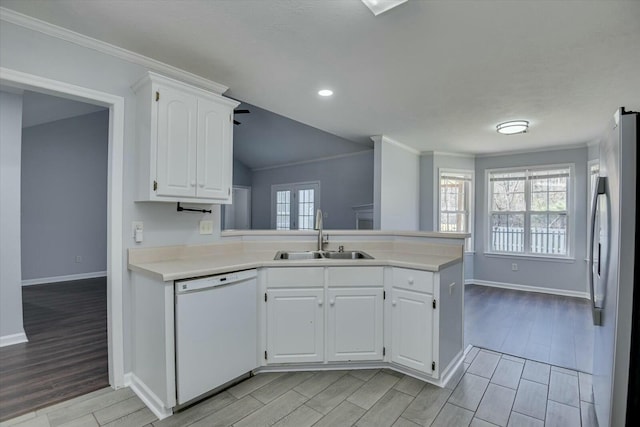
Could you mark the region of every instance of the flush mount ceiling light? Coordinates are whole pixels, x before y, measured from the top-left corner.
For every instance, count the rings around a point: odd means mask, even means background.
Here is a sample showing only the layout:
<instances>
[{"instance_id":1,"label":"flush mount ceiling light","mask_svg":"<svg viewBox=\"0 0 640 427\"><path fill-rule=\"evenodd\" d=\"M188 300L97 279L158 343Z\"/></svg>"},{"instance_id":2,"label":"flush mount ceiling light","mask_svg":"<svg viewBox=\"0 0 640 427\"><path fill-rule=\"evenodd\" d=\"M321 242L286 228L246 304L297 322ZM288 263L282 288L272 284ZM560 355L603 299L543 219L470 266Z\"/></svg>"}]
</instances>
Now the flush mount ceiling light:
<instances>
[{"instance_id":1,"label":"flush mount ceiling light","mask_svg":"<svg viewBox=\"0 0 640 427\"><path fill-rule=\"evenodd\" d=\"M376 16L389 10L409 0L361 0L373 13Z\"/></svg>"},{"instance_id":2,"label":"flush mount ceiling light","mask_svg":"<svg viewBox=\"0 0 640 427\"><path fill-rule=\"evenodd\" d=\"M496 128L498 133L509 135L522 133L526 133L529 125L529 122L525 120L518 120L516 121L508 121L497 125Z\"/></svg>"},{"instance_id":3,"label":"flush mount ceiling light","mask_svg":"<svg viewBox=\"0 0 640 427\"><path fill-rule=\"evenodd\" d=\"M323 89L318 91L318 95L322 96L323 97L329 97L333 95L333 91L329 89Z\"/></svg>"}]
</instances>

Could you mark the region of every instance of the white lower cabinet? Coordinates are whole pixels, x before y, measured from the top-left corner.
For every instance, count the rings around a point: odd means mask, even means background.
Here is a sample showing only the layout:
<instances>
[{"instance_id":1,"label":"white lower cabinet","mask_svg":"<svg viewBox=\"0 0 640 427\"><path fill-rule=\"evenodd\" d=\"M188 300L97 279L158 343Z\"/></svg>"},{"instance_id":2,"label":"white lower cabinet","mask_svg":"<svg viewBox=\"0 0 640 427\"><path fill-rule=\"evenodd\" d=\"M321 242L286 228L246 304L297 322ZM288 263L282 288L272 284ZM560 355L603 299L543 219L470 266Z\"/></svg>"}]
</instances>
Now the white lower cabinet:
<instances>
[{"instance_id":1,"label":"white lower cabinet","mask_svg":"<svg viewBox=\"0 0 640 427\"><path fill-rule=\"evenodd\" d=\"M391 302L391 336L391 361L396 363L428 374L432 374L433 348L433 295L400 289L393 288Z\"/></svg>"},{"instance_id":2,"label":"white lower cabinet","mask_svg":"<svg viewBox=\"0 0 640 427\"><path fill-rule=\"evenodd\" d=\"M267 290L266 312L267 318L266 339L267 353L265 357L268 363L322 362L324 358L324 325L323 288L308 288L300 289L280 288Z\"/></svg>"},{"instance_id":3,"label":"white lower cabinet","mask_svg":"<svg viewBox=\"0 0 640 427\"><path fill-rule=\"evenodd\" d=\"M383 360L383 287L377 288L328 288L327 298L329 303L327 314L327 324L328 330L327 355L328 361L356 361Z\"/></svg>"}]
</instances>

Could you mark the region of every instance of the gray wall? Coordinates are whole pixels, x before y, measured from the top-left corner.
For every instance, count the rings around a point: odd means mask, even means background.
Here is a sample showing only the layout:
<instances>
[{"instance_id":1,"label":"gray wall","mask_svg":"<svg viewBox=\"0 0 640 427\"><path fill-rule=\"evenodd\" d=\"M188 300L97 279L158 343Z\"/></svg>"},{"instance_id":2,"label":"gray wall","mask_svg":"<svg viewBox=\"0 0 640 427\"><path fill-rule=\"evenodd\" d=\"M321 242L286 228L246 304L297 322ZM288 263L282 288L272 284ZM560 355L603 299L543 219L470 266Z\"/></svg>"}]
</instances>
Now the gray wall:
<instances>
[{"instance_id":1,"label":"gray wall","mask_svg":"<svg viewBox=\"0 0 640 427\"><path fill-rule=\"evenodd\" d=\"M22 279L26 280L106 271L107 244L107 168L109 111L103 111L52 122L23 129L22 150L22 222L21 226L22 242ZM76 256L82 256L82 262L76 262Z\"/></svg>"},{"instance_id":2,"label":"gray wall","mask_svg":"<svg viewBox=\"0 0 640 427\"><path fill-rule=\"evenodd\" d=\"M435 201L434 194L434 187L436 183L434 181L434 153L427 153L420 156L419 172L420 180L419 188L420 194L420 209L419 226L421 231L434 231L434 207Z\"/></svg>"},{"instance_id":3,"label":"gray wall","mask_svg":"<svg viewBox=\"0 0 640 427\"><path fill-rule=\"evenodd\" d=\"M23 334L22 304L20 258L20 160L22 105L22 95L10 93L0 91L0 338L17 334Z\"/></svg>"},{"instance_id":4,"label":"gray wall","mask_svg":"<svg viewBox=\"0 0 640 427\"><path fill-rule=\"evenodd\" d=\"M495 282L552 288L586 293L586 233L587 185L586 174L588 149L585 147L573 149L476 158L476 205L474 279ZM576 166L572 200L575 204L574 214L571 218L570 232L574 237L572 260L564 262L556 260L535 260L514 256L501 256L497 257L485 255L486 235L488 227L485 173L486 169L513 167L531 166L572 163ZM518 263L518 271L511 271L511 263Z\"/></svg>"},{"instance_id":5,"label":"gray wall","mask_svg":"<svg viewBox=\"0 0 640 427\"><path fill-rule=\"evenodd\" d=\"M599 159L599 144L589 144L588 149L588 159L589 161Z\"/></svg>"},{"instance_id":6,"label":"gray wall","mask_svg":"<svg viewBox=\"0 0 640 427\"><path fill-rule=\"evenodd\" d=\"M234 159L233 164L233 185L250 186L252 185L252 171L243 163L236 159Z\"/></svg>"},{"instance_id":7,"label":"gray wall","mask_svg":"<svg viewBox=\"0 0 640 427\"><path fill-rule=\"evenodd\" d=\"M419 230L420 204L420 164L420 158L419 154L382 136L379 140L375 141L375 150L379 151L380 166L375 168L380 177L374 178L379 181L380 195L379 204L373 208L379 211L379 226L381 230L402 230L415 231Z\"/></svg>"},{"instance_id":8,"label":"gray wall","mask_svg":"<svg viewBox=\"0 0 640 427\"><path fill-rule=\"evenodd\" d=\"M270 229L271 213L271 185L310 181L320 181L320 190L321 194L320 207L328 216L324 221L324 229L355 229L355 214L352 207L358 205L373 203L373 171L374 163L372 150L367 150L356 154L325 160L283 167L253 171L252 190L252 229Z\"/></svg>"}]
</instances>

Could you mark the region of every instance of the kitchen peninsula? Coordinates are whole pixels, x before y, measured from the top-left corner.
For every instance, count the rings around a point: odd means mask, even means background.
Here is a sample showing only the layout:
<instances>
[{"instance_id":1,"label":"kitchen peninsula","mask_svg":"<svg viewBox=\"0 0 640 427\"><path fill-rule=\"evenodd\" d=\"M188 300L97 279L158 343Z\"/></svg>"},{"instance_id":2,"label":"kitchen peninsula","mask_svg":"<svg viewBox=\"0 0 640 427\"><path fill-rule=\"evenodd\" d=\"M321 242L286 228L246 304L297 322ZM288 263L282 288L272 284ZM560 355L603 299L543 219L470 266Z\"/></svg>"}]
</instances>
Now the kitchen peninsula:
<instances>
[{"instance_id":1,"label":"kitchen peninsula","mask_svg":"<svg viewBox=\"0 0 640 427\"><path fill-rule=\"evenodd\" d=\"M131 387L160 418L169 416L173 411L245 377L262 372L335 369L389 368L443 387L463 363L463 250L465 234L421 232L349 231L329 231L328 251L332 253L365 252L371 259L318 258L314 259L273 259L278 251L314 251L316 233L309 231L226 231L215 244L130 249L128 263L132 274L133 352Z\"/></svg>"}]
</instances>

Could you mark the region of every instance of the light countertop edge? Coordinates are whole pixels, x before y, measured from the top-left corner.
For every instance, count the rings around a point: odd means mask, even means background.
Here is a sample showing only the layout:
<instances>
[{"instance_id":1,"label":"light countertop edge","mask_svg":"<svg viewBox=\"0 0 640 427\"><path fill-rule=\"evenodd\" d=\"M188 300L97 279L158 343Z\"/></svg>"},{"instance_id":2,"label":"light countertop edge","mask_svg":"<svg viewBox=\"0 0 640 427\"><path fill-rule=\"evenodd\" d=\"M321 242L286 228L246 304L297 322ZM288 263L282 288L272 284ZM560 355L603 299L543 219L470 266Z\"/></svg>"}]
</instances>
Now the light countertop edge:
<instances>
[{"instance_id":1,"label":"light countertop edge","mask_svg":"<svg viewBox=\"0 0 640 427\"><path fill-rule=\"evenodd\" d=\"M463 256L445 256L419 255L426 260L421 263L415 260L416 256L404 254L391 254L389 258L375 257L371 259L345 260L275 260L257 256L254 262L240 259L233 260L231 255L227 261L217 258L208 257L181 259L136 264L128 263L129 270L144 274L155 279L167 282L184 279L214 275L255 268L266 267L316 267L373 266L388 266L415 269L436 272L462 261ZM237 255L237 258L251 257L252 254ZM413 259L403 260L404 256Z\"/></svg>"}]
</instances>

